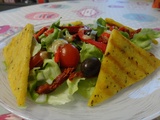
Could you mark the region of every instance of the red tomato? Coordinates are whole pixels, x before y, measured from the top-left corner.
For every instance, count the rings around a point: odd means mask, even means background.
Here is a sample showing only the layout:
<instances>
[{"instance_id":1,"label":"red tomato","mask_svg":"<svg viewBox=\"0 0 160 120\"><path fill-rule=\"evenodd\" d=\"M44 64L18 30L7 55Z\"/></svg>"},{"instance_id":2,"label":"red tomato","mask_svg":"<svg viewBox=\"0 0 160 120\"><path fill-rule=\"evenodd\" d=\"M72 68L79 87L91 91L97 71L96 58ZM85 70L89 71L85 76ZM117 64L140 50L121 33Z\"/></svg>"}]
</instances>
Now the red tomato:
<instances>
[{"instance_id":1,"label":"red tomato","mask_svg":"<svg viewBox=\"0 0 160 120\"><path fill-rule=\"evenodd\" d=\"M60 47L60 66L64 68L71 67L76 67L78 65L80 58L79 52L77 48L74 46L70 44L64 44L64 45Z\"/></svg>"},{"instance_id":2,"label":"red tomato","mask_svg":"<svg viewBox=\"0 0 160 120\"><path fill-rule=\"evenodd\" d=\"M37 54L32 57L31 56L30 63L30 69L33 69L34 67L38 67L42 66L43 63L45 58L48 58L48 53L45 51L39 51Z\"/></svg>"}]
</instances>

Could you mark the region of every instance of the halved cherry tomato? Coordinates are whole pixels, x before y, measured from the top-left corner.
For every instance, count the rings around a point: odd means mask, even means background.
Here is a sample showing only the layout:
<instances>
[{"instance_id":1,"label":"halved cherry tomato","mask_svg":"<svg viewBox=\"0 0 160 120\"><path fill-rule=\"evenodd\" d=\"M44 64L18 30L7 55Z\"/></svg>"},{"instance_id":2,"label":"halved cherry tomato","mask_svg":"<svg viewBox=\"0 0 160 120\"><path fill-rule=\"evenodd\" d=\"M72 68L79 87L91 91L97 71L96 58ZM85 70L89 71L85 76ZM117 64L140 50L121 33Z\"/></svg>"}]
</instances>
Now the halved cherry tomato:
<instances>
[{"instance_id":1,"label":"halved cherry tomato","mask_svg":"<svg viewBox=\"0 0 160 120\"><path fill-rule=\"evenodd\" d=\"M71 67L76 67L78 65L80 58L79 52L77 48L70 44L65 44L61 46L60 47L60 55L59 53L60 57L59 56L60 60L60 66L64 68Z\"/></svg>"},{"instance_id":2,"label":"halved cherry tomato","mask_svg":"<svg viewBox=\"0 0 160 120\"><path fill-rule=\"evenodd\" d=\"M43 65L44 59L49 58L49 55L47 51L39 51L37 54L32 57L31 56L30 63L30 69L33 69L35 67L41 67Z\"/></svg>"},{"instance_id":3,"label":"halved cherry tomato","mask_svg":"<svg viewBox=\"0 0 160 120\"><path fill-rule=\"evenodd\" d=\"M57 64L60 60L60 48L59 46L56 52L55 53L54 60Z\"/></svg>"}]
</instances>

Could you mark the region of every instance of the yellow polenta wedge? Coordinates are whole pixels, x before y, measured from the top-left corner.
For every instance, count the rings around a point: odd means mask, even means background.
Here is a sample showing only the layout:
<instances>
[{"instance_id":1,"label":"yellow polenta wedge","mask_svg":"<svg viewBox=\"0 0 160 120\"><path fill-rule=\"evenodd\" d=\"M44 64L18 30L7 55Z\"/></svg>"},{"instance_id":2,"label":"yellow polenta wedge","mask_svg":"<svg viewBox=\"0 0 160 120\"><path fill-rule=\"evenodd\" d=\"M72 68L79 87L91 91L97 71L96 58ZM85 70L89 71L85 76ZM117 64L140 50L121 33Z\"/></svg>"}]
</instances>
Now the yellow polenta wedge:
<instances>
[{"instance_id":1,"label":"yellow polenta wedge","mask_svg":"<svg viewBox=\"0 0 160 120\"><path fill-rule=\"evenodd\" d=\"M119 27L117 28L124 27L128 30L129 30L130 33L134 32L133 33L137 30L135 30L133 29L118 22L110 18L105 18L105 20L107 23L108 24L115 26ZM153 45L154 44L158 44L158 41L156 40L152 40Z\"/></svg>"},{"instance_id":2,"label":"yellow polenta wedge","mask_svg":"<svg viewBox=\"0 0 160 120\"><path fill-rule=\"evenodd\" d=\"M3 53L5 60L6 65L7 67L8 77L11 89L16 99L18 106L25 106L26 97L27 93L28 78L29 72L29 65L31 54L31 49L32 39L34 31L34 29L33 25L29 24L28 23L25 27L19 34L12 38L11 42L3 49Z\"/></svg>"},{"instance_id":3,"label":"yellow polenta wedge","mask_svg":"<svg viewBox=\"0 0 160 120\"><path fill-rule=\"evenodd\" d=\"M141 80L150 74L157 69L160 65L160 60L150 53L139 47L130 42L130 41L121 35L117 30L113 30L109 39L107 47L104 55L102 61L100 70L95 88L88 102L88 106L93 106L98 104L108 99L117 93L124 88L125 88Z\"/></svg>"},{"instance_id":4,"label":"yellow polenta wedge","mask_svg":"<svg viewBox=\"0 0 160 120\"><path fill-rule=\"evenodd\" d=\"M135 30L127 26L125 26L122 24L110 18L105 18L105 20L107 23L108 24L113 25L119 27L123 27L127 28L130 32L134 32Z\"/></svg>"}]
</instances>

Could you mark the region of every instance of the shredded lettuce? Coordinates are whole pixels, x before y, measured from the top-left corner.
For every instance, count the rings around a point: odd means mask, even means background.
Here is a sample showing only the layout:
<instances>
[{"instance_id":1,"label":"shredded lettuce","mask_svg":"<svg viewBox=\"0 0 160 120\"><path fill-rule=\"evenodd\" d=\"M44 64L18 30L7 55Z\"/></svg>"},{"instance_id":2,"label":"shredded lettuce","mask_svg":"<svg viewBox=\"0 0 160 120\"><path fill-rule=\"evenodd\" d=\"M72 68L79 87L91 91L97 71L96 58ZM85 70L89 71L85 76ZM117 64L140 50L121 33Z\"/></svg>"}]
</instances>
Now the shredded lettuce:
<instances>
[{"instance_id":1,"label":"shredded lettuce","mask_svg":"<svg viewBox=\"0 0 160 120\"><path fill-rule=\"evenodd\" d=\"M36 68L34 72L33 79L37 79L33 81L30 81L30 94L32 98L35 102L42 103L47 103L53 105L62 105L67 103L73 100L74 99L73 97L74 93L78 93L85 97L85 98L89 98L93 90L97 79L95 78L83 78L77 77L72 80L69 80L69 79L59 87L53 92L49 94L46 95L48 96L40 95L39 95L34 91L36 86L43 83L37 83L45 80L45 82L49 83L48 80L51 83L54 78L61 73L60 69L57 63L55 63L53 59L46 59L44 62L42 69ZM80 56L81 60L82 61L89 57L96 57L100 59L101 61L103 54L99 49L94 46L93 45L84 43L80 52Z\"/></svg>"},{"instance_id":2,"label":"shredded lettuce","mask_svg":"<svg viewBox=\"0 0 160 120\"><path fill-rule=\"evenodd\" d=\"M98 36L100 36L104 31L108 29L106 26L106 22L103 18L99 18L99 20L98 18L96 24L97 22L97 29L96 27L97 35Z\"/></svg>"},{"instance_id":3,"label":"shredded lettuce","mask_svg":"<svg viewBox=\"0 0 160 120\"><path fill-rule=\"evenodd\" d=\"M96 84L97 78L98 77L95 77L91 78L87 78L84 80L79 82L78 87L79 88L78 91L79 94L88 99L91 95L93 91Z\"/></svg>"},{"instance_id":4,"label":"shredded lettuce","mask_svg":"<svg viewBox=\"0 0 160 120\"><path fill-rule=\"evenodd\" d=\"M99 59L100 61L102 59L103 53L96 47L94 45L83 43L82 48L80 52L80 60L81 62L90 57L95 57Z\"/></svg>"},{"instance_id":5,"label":"shredded lettuce","mask_svg":"<svg viewBox=\"0 0 160 120\"><path fill-rule=\"evenodd\" d=\"M55 63L53 59L45 59L44 63L42 68L38 67L33 69L33 70L30 71L29 78L29 83L28 90L31 97L34 101L39 103L43 103L47 101L48 95L46 97L38 94L35 91L36 87L49 81L50 79L51 83L55 78L56 77L61 73L61 71L57 63Z\"/></svg>"},{"instance_id":6,"label":"shredded lettuce","mask_svg":"<svg viewBox=\"0 0 160 120\"><path fill-rule=\"evenodd\" d=\"M45 103L53 105L62 105L74 100L74 94L77 93L81 95L86 98L90 97L93 91L96 84L97 78L98 77L87 78L74 77L73 80L69 80L69 79L61 85L53 92L49 94L44 94L40 95L35 91L36 87L42 84L46 83L51 84L56 77L60 74L61 74L61 70L59 66L54 60L54 58L50 59L45 59L43 66L41 68L39 67L33 68L30 72L29 77L29 81L28 90L29 94L34 101L38 103ZM160 32L150 29L142 29L140 33L135 34L131 40L131 42L144 49L147 50L151 49L151 44L156 38L160 37ZM51 28L55 28L54 33L53 33L47 37L42 37L41 44L37 43L39 42L33 41L33 44L32 55L35 55L39 50L45 46L48 50L53 41L59 38L61 34L61 30L57 28L60 24L60 18L59 20L51 25ZM73 43L76 44L80 49L80 62L82 62L86 59L90 57L95 57L99 59L101 62L103 55L103 53L98 48L93 45L84 43L83 44L79 44ZM104 19L100 18L96 21L96 25L91 24L90 26L95 27L97 28L93 28L97 34L97 36L99 36L105 31L108 29L106 25L106 21ZM129 39L129 34L121 31L122 35ZM62 31L69 35L68 31ZM78 67L77 70L79 69Z\"/></svg>"},{"instance_id":7,"label":"shredded lettuce","mask_svg":"<svg viewBox=\"0 0 160 120\"><path fill-rule=\"evenodd\" d=\"M75 99L73 97L74 93L78 93L84 97L87 98L90 96L93 90L96 83L97 78L81 78L77 77L72 80L69 80L69 79L61 86L57 89L51 94L48 95L48 104L57 105L62 105L67 103ZM99 49L94 46L93 45L84 43L80 52L80 56L81 60L82 61L89 57L96 57L100 59L102 59L103 54Z\"/></svg>"},{"instance_id":8,"label":"shredded lettuce","mask_svg":"<svg viewBox=\"0 0 160 120\"><path fill-rule=\"evenodd\" d=\"M33 54L30 56L33 56L39 52L41 48L41 44L39 43L34 39L32 41L31 53Z\"/></svg>"},{"instance_id":9,"label":"shredded lettuce","mask_svg":"<svg viewBox=\"0 0 160 120\"><path fill-rule=\"evenodd\" d=\"M54 58L52 59L45 59L44 62L43 67L45 68L39 71L42 71L45 77L45 79L55 79L61 72L61 71L58 65L54 60Z\"/></svg>"},{"instance_id":10,"label":"shredded lettuce","mask_svg":"<svg viewBox=\"0 0 160 120\"><path fill-rule=\"evenodd\" d=\"M131 43L132 42L136 45L146 50L150 50L152 48L152 44L151 44L155 39L160 37L160 31L158 31L151 29L147 28L143 28L140 32L134 35L135 36L131 39ZM106 21L102 18L98 18L96 24L97 24L97 28L95 29L97 32L97 36L100 36L106 29L107 31ZM129 39L129 34L126 32L124 32L120 31L122 35Z\"/></svg>"},{"instance_id":11,"label":"shredded lettuce","mask_svg":"<svg viewBox=\"0 0 160 120\"><path fill-rule=\"evenodd\" d=\"M69 80L68 78L67 82L68 88L69 90L69 92L72 96L79 88L78 89L78 84L81 80L85 80L85 78L81 78L77 77L72 80Z\"/></svg>"},{"instance_id":12,"label":"shredded lettuce","mask_svg":"<svg viewBox=\"0 0 160 120\"><path fill-rule=\"evenodd\" d=\"M53 92L50 94L48 94L48 99L47 103L53 105L61 105L65 104L74 100L73 96L71 96L73 95L69 93L68 85L65 83L67 82L64 83L60 86Z\"/></svg>"},{"instance_id":13,"label":"shredded lettuce","mask_svg":"<svg viewBox=\"0 0 160 120\"><path fill-rule=\"evenodd\" d=\"M58 88L52 93L48 95L48 104L57 105L62 105L67 103L73 100L74 100L73 94L76 93L79 88L78 85L81 80L83 80L81 81L85 80L85 78L81 78L77 77L72 80L72 81L68 79L65 84L64 82L63 85L62 85Z\"/></svg>"},{"instance_id":14,"label":"shredded lettuce","mask_svg":"<svg viewBox=\"0 0 160 120\"><path fill-rule=\"evenodd\" d=\"M129 39L130 39L129 36L130 35L126 32L124 32L120 31L121 34L125 37Z\"/></svg>"},{"instance_id":15,"label":"shredded lettuce","mask_svg":"<svg viewBox=\"0 0 160 120\"><path fill-rule=\"evenodd\" d=\"M48 36L42 39L41 42L42 45L47 47L48 46L56 39L58 39L60 35L61 34L59 29L58 28L54 28L54 32Z\"/></svg>"},{"instance_id":16,"label":"shredded lettuce","mask_svg":"<svg viewBox=\"0 0 160 120\"><path fill-rule=\"evenodd\" d=\"M151 44L154 39L155 41L155 39L160 37L160 32L152 29L143 28L145 29L142 29L139 33L135 34L131 40L131 42L132 42L138 46L146 50L150 50L152 48Z\"/></svg>"}]
</instances>

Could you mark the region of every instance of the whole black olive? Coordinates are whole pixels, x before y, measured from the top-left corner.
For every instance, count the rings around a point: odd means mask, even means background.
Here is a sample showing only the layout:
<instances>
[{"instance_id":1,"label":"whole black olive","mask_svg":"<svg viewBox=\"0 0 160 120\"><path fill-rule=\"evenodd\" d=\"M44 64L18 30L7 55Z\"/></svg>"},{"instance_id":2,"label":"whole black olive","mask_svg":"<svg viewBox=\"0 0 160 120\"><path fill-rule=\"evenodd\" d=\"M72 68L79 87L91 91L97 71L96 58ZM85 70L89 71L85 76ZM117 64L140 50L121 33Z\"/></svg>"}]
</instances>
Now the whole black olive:
<instances>
[{"instance_id":1,"label":"whole black olive","mask_svg":"<svg viewBox=\"0 0 160 120\"><path fill-rule=\"evenodd\" d=\"M92 77L98 74L100 69L101 63L98 58L94 57L90 57L92 58L88 58L84 60L81 64L80 69L81 67L81 72L83 73L84 77Z\"/></svg>"}]
</instances>

